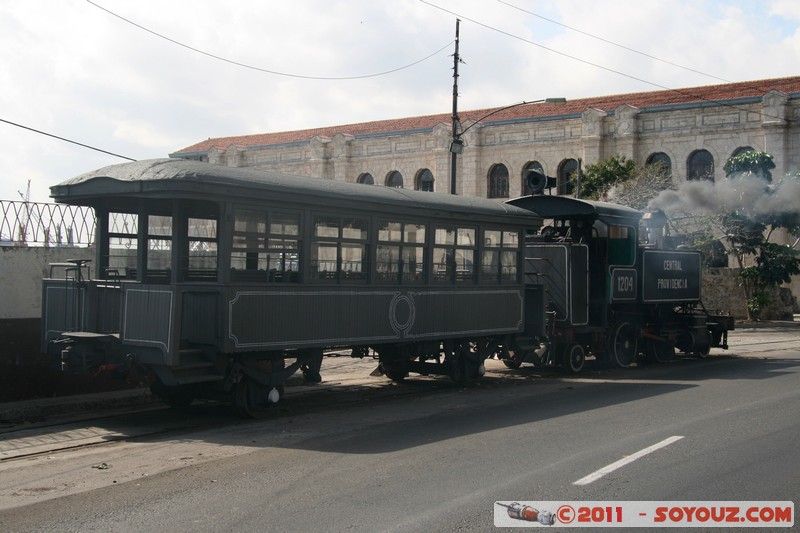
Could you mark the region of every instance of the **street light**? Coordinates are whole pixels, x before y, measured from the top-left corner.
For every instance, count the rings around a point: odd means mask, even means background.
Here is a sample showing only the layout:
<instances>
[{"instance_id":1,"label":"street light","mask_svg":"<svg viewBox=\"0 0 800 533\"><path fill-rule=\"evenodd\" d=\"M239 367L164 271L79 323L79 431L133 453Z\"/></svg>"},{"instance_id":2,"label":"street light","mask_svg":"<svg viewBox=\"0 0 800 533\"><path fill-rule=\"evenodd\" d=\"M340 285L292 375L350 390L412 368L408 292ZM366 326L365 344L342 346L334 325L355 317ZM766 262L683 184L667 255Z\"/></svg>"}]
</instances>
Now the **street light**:
<instances>
[{"instance_id":1,"label":"street light","mask_svg":"<svg viewBox=\"0 0 800 533\"><path fill-rule=\"evenodd\" d=\"M463 153L464 143L462 136L470 129L477 124L489 117L506 110L523 105L543 103L562 104L568 101L564 98L548 98L529 102L524 101L497 109L481 117L475 121L469 126L460 132L456 131L455 117L458 115L454 112L454 119L452 139L450 145L449 150L451 154L451 194L456 194L456 156Z\"/></svg>"}]
</instances>

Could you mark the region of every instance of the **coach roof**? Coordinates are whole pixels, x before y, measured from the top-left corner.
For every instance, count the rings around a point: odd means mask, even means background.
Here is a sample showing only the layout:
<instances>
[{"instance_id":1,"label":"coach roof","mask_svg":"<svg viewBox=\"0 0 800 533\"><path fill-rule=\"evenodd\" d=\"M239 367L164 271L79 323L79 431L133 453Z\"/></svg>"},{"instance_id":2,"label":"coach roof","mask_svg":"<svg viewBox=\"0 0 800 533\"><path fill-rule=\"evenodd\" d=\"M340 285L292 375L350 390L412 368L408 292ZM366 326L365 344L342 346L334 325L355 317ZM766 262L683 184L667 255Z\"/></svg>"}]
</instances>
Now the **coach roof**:
<instances>
[{"instance_id":1,"label":"coach roof","mask_svg":"<svg viewBox=\"0 0 800 533\"><path fill-rule=\"evenodd\" d=\"M331 202L350 204L362 202L364 207L376 204L400 208L444 211L476 215L532 218L532 212L501 202L475 197L426 192L381 186L350 183L243 168L238 168L180 159L165 158L112 165L82 174L51 187L51 196L58 202L82 205L94 205L112 197L195 198L214 198L282 199L317 203L321 205Z\"/></svg>"}]
</instances>

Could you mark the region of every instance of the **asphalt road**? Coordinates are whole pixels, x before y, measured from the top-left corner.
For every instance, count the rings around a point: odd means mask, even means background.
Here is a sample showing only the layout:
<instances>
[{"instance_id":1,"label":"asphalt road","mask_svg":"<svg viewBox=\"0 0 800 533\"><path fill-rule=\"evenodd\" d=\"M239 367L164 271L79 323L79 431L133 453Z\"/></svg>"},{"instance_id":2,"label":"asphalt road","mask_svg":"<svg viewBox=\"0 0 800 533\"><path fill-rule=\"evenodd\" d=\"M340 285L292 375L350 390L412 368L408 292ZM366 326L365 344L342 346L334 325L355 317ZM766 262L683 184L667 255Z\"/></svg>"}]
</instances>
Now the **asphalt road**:
<instances>
[{"instance_id":1,"label":"asphalt road","mask_svg":"<svg viewBox=\"0 0 800 533\"><path fill-rule=\"evenodd\" d=\"M800 331L793 329L738 330L731 354L714 351L708 361L684 360L671 364L621 370L596 371L575 379L549 372L540 377L529 371L524 379L502 379L508 372L495 362L490 370L500 377L466 389L410 384L397 386L398 391L416 387L421 393L385 395L326 410L322 394L318 408L255 422L223 424L215 427L33 457L0 463L0 531L485 531L493 529L494 501L757 500L793 500L800 491L800 463L797 459L800 425ZM595 474L604 467L665 440L669 444L606 475Z\"/></svg>"}]
</instances>

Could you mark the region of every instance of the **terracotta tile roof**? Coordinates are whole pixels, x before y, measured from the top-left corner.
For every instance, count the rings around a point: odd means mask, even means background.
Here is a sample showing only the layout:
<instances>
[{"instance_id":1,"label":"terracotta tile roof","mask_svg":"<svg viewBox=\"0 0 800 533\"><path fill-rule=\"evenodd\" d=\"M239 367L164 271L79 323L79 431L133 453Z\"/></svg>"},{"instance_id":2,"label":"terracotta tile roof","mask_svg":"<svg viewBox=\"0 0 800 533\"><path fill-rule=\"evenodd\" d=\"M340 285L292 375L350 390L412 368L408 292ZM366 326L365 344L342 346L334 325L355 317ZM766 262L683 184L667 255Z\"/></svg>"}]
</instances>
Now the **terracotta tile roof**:
<instances>
[{"instance_id":1,"label":"terracotta tile roof","mask_svg":"<svg viewBox=\"0 0 800 533\"><path fill-rule=\"evenodd\" d=\"M592 107L609 112L625 104L640 108L668 105L726 101L749 97L760 97L773 89L788 93L800 93L800 76L783 78L714 85L682 89L634 93L569 100L563 104L551 104L545 103L516 106L508 109L494 108L460 111L459 116L462 123L478 119L494 111L504 109L491 115L491 121L501 121L543 117L552 117L579 114ZM308 141L316 136L331 137L339 133L357 136L417 130L429 130L440 123L450 124L451 113L401 118L302 130L215 138L211 138L175 152L174 155L208 151L213 147L224 150L232 145L243 147L256 147Z\"/></svg>"}]
</instances>

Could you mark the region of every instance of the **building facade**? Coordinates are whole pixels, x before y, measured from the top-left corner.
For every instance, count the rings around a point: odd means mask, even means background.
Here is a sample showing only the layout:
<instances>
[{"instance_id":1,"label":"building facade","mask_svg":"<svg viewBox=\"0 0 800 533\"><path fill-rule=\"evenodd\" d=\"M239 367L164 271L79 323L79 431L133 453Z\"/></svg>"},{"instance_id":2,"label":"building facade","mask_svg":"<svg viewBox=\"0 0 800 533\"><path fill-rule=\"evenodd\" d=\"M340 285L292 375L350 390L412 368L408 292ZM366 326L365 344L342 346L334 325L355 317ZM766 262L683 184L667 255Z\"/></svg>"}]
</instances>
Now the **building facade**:
<instances>
[{"instance_id":1,"label":"building facade","mask_svg":"<svg viewBox=\"0 0 800 533\"><path fill-rule=\"evenodd\" d=\"M526 194L523 176L533 167L558 180L558 194L572 194L567 176L577 168L579 160L586 166L616 155L623 155L642 165L660 160L670 171L675 185L689 179L724 179L723 165L730 156L747 149L766 151L774 156L776 176L800 170L800 77L794 77L682 89L580 99L561 103L535 103L497 109L471 110L460 113L460 138L464 144L463 152L456 157L456 193L502 199ZM440 114L296 131L209 139L173 153L171 157L196 159L229 166L248 167L335 180L449 193L452 132L451 114Z\"/></svg>"}]
</instances>

